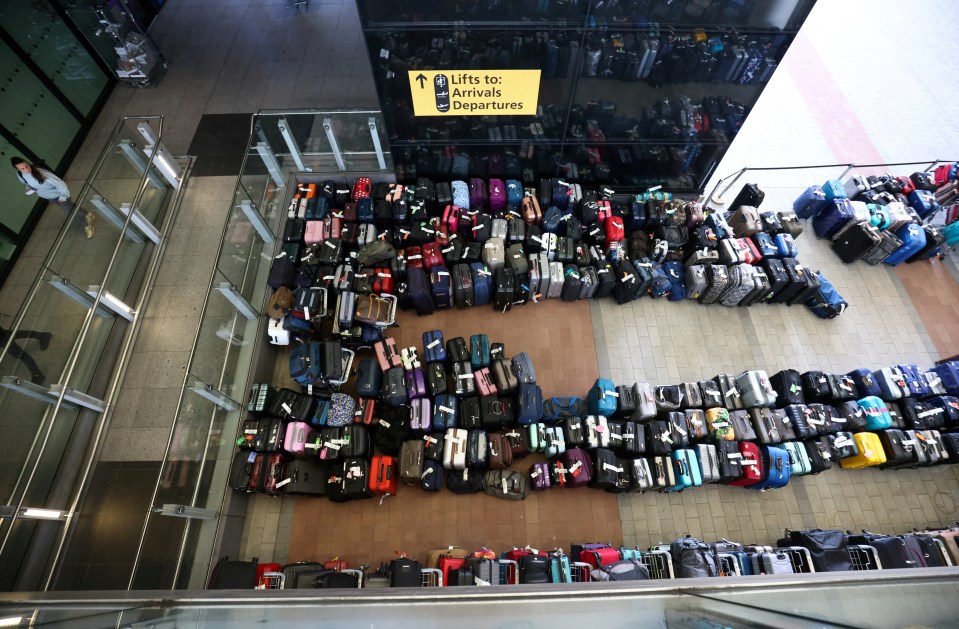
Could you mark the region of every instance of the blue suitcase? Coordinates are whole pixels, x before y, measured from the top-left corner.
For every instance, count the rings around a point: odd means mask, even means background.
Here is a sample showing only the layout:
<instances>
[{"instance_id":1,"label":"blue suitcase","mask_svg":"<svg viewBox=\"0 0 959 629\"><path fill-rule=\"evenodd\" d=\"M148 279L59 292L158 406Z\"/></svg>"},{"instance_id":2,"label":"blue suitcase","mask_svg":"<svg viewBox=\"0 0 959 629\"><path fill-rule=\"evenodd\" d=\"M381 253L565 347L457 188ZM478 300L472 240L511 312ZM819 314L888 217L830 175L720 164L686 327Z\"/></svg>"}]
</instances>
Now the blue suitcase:
<instances>
[{"instance_id":1,"label":"blue suitcase","mask_svg":"<svg viewBox=\"0 0 959 629\"><path fill-rule=\"evenodd\" d=\"M359 199L356 203L357 215L357 219L359 223L371 224L374 223L375 215L374 217L373 199L369 197Z\"/></svg>"},{"instance_id":2,"label":"blue suitcase","mask_svg":"<svg viewBox=\"0 0 959 629\"><path fill-rule=\"evenodd\" d=\"M617 410L617 396L613 382L609 379L599 378L590 389L587 396L587 403L590 414L599 415L610 417L614 416Z\"/></svg>"},{"instance_id":3,"label":"blue suitcase","mask_svg":"<svg viewBox=\"0 0 959 629\"><path fill-rule=\"evenodd\" d=\"M814 217L825 205L827 201L823 188L817 185L813 185L805 190L801 196L794 201L793 208L798 217L804 220Z\"/></svg>"},{"instance_id":4,"label":"blue suitcase","mask_svg":"<svg viewBox=\"0 0 959 629\"><path fill-rule=\"evenodd\" d=\"M369 398L378 398L382 385L382 372L375 358L365 358L359 362L359 365L356 380L356 391L358 396Z\"/></svg>"},{"instance_id":5,"label":"blue suitcase","mask_svg":"<svg viewBox=\"0 0 959 629\"><path fill-rule=\"evenodd\" d=\"M870 396L881 396L881 389L873 376L871 370L860 368L847 373L847 375L853 379L857 389L857 394L859 398Z\"/></svg>"},{"instance_id":6,"label":"blue suitcase","mask_svg":"<svg viewBox=\"0 0 959 629\"><path fill-rule=\"evenodd\" d=\"M532 361L527 352L522 352L511 358L511 367L519 383L536 384L536 376Z\"/></svg>"},{"instance_id":7,"label":"blue suitcase","mask_svg":"<svg viewBox=\"0 0 959 629\"><path fill-rule=\"evenodd\" d=\"M413 306L419 315L431 315L434 311L434 303L429 279L425 271L420 268L411 268L407 270L408 296Z\"/></svg>"},{"instance_id":8,"label":"blue suitcase","mask_svg":"<svg viewBox=\"0 0 959 629\"><path fill-rule=\"evenodd\" d=\"M843 183L838 180L827 180L822 187L826 201L832 201L836 199L847 199L847 194Z\"/></svg>"},{"instance_id":9,"label":"blue suitcase","mask_svg":"<svg viewBox=\"0 0 959 629\"><path fill-rule=\"evenodd\" d=\"M815 234L819 238L832 239L853 217L853 211L847 199L837 199L827 204L812 221Z\"/></svg>"},{"instance_id":10,"label":"blue suitcase","mask_svg":"<svg viewBox=\"0 0 959 629\"><path fill-rule=\"evenodd\" d=\"M543 414L543 399L542 392L539 386L535 384L520 383L517 395L517 401L516 422L521 425L528 425L540 422Z\"/></svg>"},{"instance_id":11,"label":"blue suitcase","mask_svg":"<svg viewBox=\"0 0 959 629\"><path fill-rule=\"evenodd\" d=\"M682 262L676 261L663 263L663 271L671 282L671 286L668 293L668 301L681 301L686 299L685 276L685 268Z\"/></svg>"},{"instance_id":12,"label":"blue suitcase","mask_svg":"<svg viewBox=\"0 0 959 629\"><path fill-rule=\"evenodd\" d=\"M423 471L421 485L423 490L429 492L437 492L445 486L444 477L444 468L440 462L431 460L424 460L423 465Z\"/></svg>"},{"instance_id":13,"label":"blue suitcase","mask_svg":"<svg viewBox=\"0 0 959 629\"><path fill-rule=\"evenodd\" d=\"M520 181L513 179L507 179L505 183L507 196L507 210L519 211L524 192L523 187Z\"/></svg>"},{"instance_id":14,"label":"blue suitcase","mask_svg":"<svg viewBox=\"0 0 959 629\"><path fill-rule=\"evenodd\" d=\"M919 398L927 396L931 394L927 383L920 370L916 364L900 364L896 366L902 374L906 382L910 396Z\"/></svg>"},{"instance_id":15,"label":"blue suitcase","mask_svg":"<svg viewBox=\"0 0 959 629\"><path fill-rule=\"evenodd\" d=\"M447 309L452 308L452 287L450 274L446 268L442 266L435 266L430 273L430 279L432 295L435 309Z\"/></svg>"},{"instance_id":16,"label":"blue suitcase","mask_svg":"<svg viewBox=\"0 0 959 629\"><path fill-rule=\"evenodd\" d=\"M922 249L926 244L926 237L925 232L922 227L914 223L911 223L900 228L896 233L903 244L884 260L883 263L892 266L898 265Z\"/></svg>"},{"instance_id":17,"label":"blue suitcase","mask_svg":"<svg viewBox=\"0 0 959 629\"><path fill-rule=\"evenodd\" d=\"M788 451L776 446L760 445L759 449L763 460L763 477L761 481L748 487L754 489L774 489L786 486L789 482L791 470Z\"/></svg>"},{"instance_id":18,"label":"blue suitcase","mask_svg":"<svg viewBox=\"0 0 959 629\"><path fill-rule=\"evenodd\" d=\"M441 362L445 363L447 357L443 333L438 330L424 332L422 336L424 351L425 362Z\"/></svg>"},{"instance_id":19,"label":"blue suitcase","mask_svg":"<svg viewBox=\"0 0 959 629\"><path fill-rule=\"evenodd\" d=\"M915 190L909 194L907 198L910 206L916 211L920 218L924 220L934 213L939 209L939 205L936 201L933 193L927 190Z\"/></svg>"},{"instance_id":20,"label":"blue suitcase","mask_svg":"<svg viewBox=\"0 0 959 629\"><path fill-rule=\"evenodd\" d=\"M551 179L551 204L563 212L567 211L569 195L569 187L561 180L557 178Z\"/></svg>"},{"instance_id":21,"label":"blue suitcase","mask_svg":"<svg viewBox=\"0 0 959 629\"><path fill-rule=\"evenodd\" d=\"M950 361L936 366L930 369L940 377L943 387L948 395L959 396L959 361Z\"/></svg>"},{"instance_id":22,"label":"blue suitcase","mask_svg":"<svg viewBox=\"0 0 959 629\"><path fill-rule=\"evenodd\" d=\"M837 291L830 281L825 278L821 273L817 271L816 278L819 283L819 287L814 289L808 296L805 301L806 306L817 316L824 319L831 319L840 316L848 306L848 304Z\"/></svg>"},{"instance_id":23,"label":"blue suitcase","mask_svg":"<svg viewBox=\"0 0 959 629\"><path fill-rule=\"evenodd\" d=\"M457 428L457 416L458 400L453 394L441 394L436 396L433 408L432 425L433 430L439 432L444 432L448 429Z\"/></svg>"},{"instance_id":24,"label":"blue suitcase","mask_svg":"<svg viewBox=\"0 0 959 629\"><path fill-rule=\"evenodd\" d=\"M702 481L700 464L694 449L680 449L672 453L672 457L675 474L675 484L665 489L666 492L679 492L689 487L702 486Z\"/></svg>"},{"instance_id":25,"label":"blue suitcase","mask_svg":"<svg viewBox=\"0 0 959 629\"><path fill-rule=\"evenodd\" d=\"M874 396L868 396L857 400L857 405L864 411L866 418L865 429L869 431L875 431L887 429L892 427L892 419L886 403L878 397Z\"/></svg>"},{"instance_id":26,"label":"blue suitcase","mask_svg":"<svg viewBox=\"0 0 959 629\"><path fill-rule=\"evenodd\" d=\"M471 365L474 371L490 367L490 348L488 336L484 333L470 336L470 359Z\"/></svg>"},{"instance_id":27,"label":"blue suitcase","mask_svg":"<svg viewBox=\"0 0 959 629\"><path fill-rule=\"evenodd\" d=\"M322 365L322 344L316 340L291 347L289 359L289 368L292 379L299 384L306 386L312 384L321 377Z\"/></svg>"},{"instance_id":28,"label":"blue suitcase","mask_svg":"<svg viewBox=\"0 0 959 629\"><path fill-rule=\"evenodd\" d=\"M557 234L562 222L562 211L558 208L554 206L547 209L543 215L541 227L544 232Z\"/></svg>"},{"instance_id":29,"label":"blue suitcase","mask_svg":"<svg viewBox=\"0 0 959 629\"><path fill-rule=\"evenodd\" d=\"M481 262L475 262L470 265L473 279L474 301L474 306L484 306L490 303L492 296L492 274L487 265Z\"/></svg>"},{"instance_id":30,"label":"blue suitcase","mask_svg":"<svg viewBox=\"0 0 959 629\"><path fill-rule=\"evenodd\" d=\"M776 244L771 235L765 232L758 232L752 236L753 242L762 257L772 257L776 258L781 257ZM788 256L792 258L796 256Z\"/></svg>"},{"instance_id":31,"label":"blue suitcase","mask_svg":"<svg viewBox=\"0 0 959 629\"><path fill-rule=\"evenodd\" d=\"M798 249L791 234L786 233L776 234L774 238L777 254L775 257L782 258L794 258L798 256Z\"/></svg>"}]
</instances>

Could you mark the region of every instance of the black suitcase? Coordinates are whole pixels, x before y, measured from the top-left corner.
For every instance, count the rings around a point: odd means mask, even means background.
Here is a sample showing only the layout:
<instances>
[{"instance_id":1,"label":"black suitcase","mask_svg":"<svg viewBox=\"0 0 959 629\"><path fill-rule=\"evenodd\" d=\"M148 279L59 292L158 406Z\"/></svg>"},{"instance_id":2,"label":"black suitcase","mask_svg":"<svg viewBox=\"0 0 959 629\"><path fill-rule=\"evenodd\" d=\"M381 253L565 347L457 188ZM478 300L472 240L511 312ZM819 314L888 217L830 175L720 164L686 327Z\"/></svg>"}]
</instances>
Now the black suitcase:
<instances>
[{"instance_id":1,"label":"black suitcase","mask_svg":"<svg viewBox=\"0 0 959 629\"><path fill-rule=\"evenodd\" d=\"M648 452L653 455L669 455L672 450L672 445L669 441L672 439L670 422L655 420L646 424L647 435L646 436L646 444Z\"/></svg>"},{"instance_id":2,"label":"black suitcase","mask_svg":"<svg viewBox=\"0 0 959 629\"><path fill-rule=\"evenodd\" d=\"M729 211L734 211L744 205L748 206L759 207L764 199L764 192L755 184L746 184L737 195L729 207Z\"/></svg>"},{"instance_id":3,"label":"black suitcase","mask_svg":"<svg viewBox=\"0 0 959 629\"><path fill-rule=\"evenodd\" d=\"M572 264L566 264L564 270L564 281L561 294L561 301L568 302L576 301L579 297L581 286L581 278L578 268Z\"/></svg>"},{"instance_id":4,"label":"black suitcase","mask_svg":"<svg viewBox=\"0 0 959 629\"><path fill-rule=\"evenodd\" d=\"M808 283L807 278L808 274L803 266L794 258L783 258L781 262L786 274L786 285L771 298L769 303L785 303L789 302L807 288Z\"/></svg>"},{"instance_id":5,"label":"black suitcase","mask_svg":"<svg viewBox=\"0 0 959 629\"><path fill-rule=\"evenodd\" d=\"M590 485L597 488L608 490L616 487L619 468L615 454L611 450L604 448L598 448L593 452L594 464L594 474L592 479Z\"/></svg>"},{"instance_id":6,"label":"black suitcase","mask_svg":"<svg viewBox=\"0 0 959 629\"><path fill-rule=\"evenodd\" d=\"M372 497L372 492L368 489L370 469L370 464L369 460L361 458L346 458L343 464L343 492L346 497L352 499L360 499Z\"/></svg>"},{"instance_id":7,"label":"black suitcase","mask_svg":"<svg viewBox=\"0 0 959 629\"><path fill-rule=\"evenodd\" d=\"M593 294L593 299L601 299L609 297L612 294L616 284L613 267L610 263L603 261L595 264L597 279L596 289Z\"/></svg>"},{"instance_id":8,"label":"black suitcase","mask_svg":"<svg viewBox=\"0 0 959 629\"><path fill-rule=\"evenodd\" d=\"M626 260L620 260L615 263L614 272L615 278L615 285L611 291L618 304L624 304L636 299L640 288L640 283L636 275L636 271Z\"/></svg>"},{"instance_id":9,"label":"black suitcase","mask_svg":"<svg viewBox=\"0 0 959 629\"><path fill-rule=\"evenodd\" d=\"M820 402L825 402L829 400L831 396L831 390L829 384L829 378L828 374L818 371L807 371L801 375L801 381L804 400L809 403Z\"/></svg>"},{"instance_id":10,"label":"black suitcase","mask_svg":"<svg viewBox=\"0 0 959 629\"><path fill-rule=\"evenodd\" d=\"M470 308L473 304L473 276L470 272L470 268L468 264L453 264L453 298L458 308Z\"/></svg>"},{"instance_id":11,"label":"black suitcase","mask_svg":"<svg viewBox=\"0 0 959 629\"><path fill-rule=\"evenodd\" d=\"M868 222L851 224L835 236L832 245L832 249L842 260L846 264L852 263L866 255L883 241L878 230Z\"/></svg>"},{"instance_id":12,"label":"black suitcase","mask_svg":"<svg viewBox=\"0 0 959 629\"><path fill-rule=\"evenodd\" d=\"M232 561L224 557L215 567L207 589L253 589L256 585L258 564L256 560L250 562L242 561Z\"/></svg>"},{"instance_id":13,"label":"black suitcase","mask_svg":"<svg viewBox=\"0 0 959 629\"><path fill-rule=\"evenodd\" d=\"M543 555L526 555L519 558L519 577L520 583L529 584L550 583L550 561L548 557Z\"/></svg>"},{"instance_id":14,"label":"black suitcase","mask_svg":"<svg viewBox=\"0 0 959 629\"><path fill-rule=\"evenodd\" d=\"M789 282L789 278L781 261L774 258L764 258L761 263L762 268L766 274L770 285L769 292L769 297L763 301L770 301L787 286Z\"/></svg>"},{"instance_id":15,"label":"black suitcase","mask_svg":"<svg viewBox=\"0 0 959 629\"><path fill-rule=\"evenodd\" d=\"M509 268L504 267L497 270L495 274L495 290L493 303L493 307L501 312L506 312L510 310L514 301L515 285L515 279L513 270Z\"/></svg>"},{"instance_id":16,"label":"black suitcase","mask_svg":"<svg viewBox=\"0 0 959 629\"><path fill-rule=\"evenodd\" d=\"M818 440L810 440L802 443L805 448L810 462L811 474L817 474L821 472L832 468L831 457L828 446Z\"/></svg>"},{"instance_id":17,"label":"black suitcase","mask_svg":"<svg viewBox=\"0 0 959 629\"><path fill-rule=\"evenodd\" d=\"M425 370L426 382L430 397L434 398L438 395L446 393L448 389L447 384L447 375L443 363L439 362L431 362L426 365Z\"/></svg>"},{"instance_id":18,"label":"black suitcase","mask_svg":"<svg viewBox=\"0 0 959 629\"><path fill-rule=\"evenodd\" d=\"M330 465L307 459L297 458L286 464L284 478L291 481L282 488L285 494L296 495L325 496L330 472Z\"/></svg>"},{"instance_id":19,"label":"black suitcase","mask_svg":"<svg viewBox=\"0 0 959 629\"><path fill-rule=\"evenodd\" d=\"M738 479L742 476L741 454L738 441L718 440L716 443L717 456L719 471L719 483L729 483Z\"/></svg>"},{"instance_id":20,"label":"black suitcase","mask_svg":"<svg viewBox=\"0 0 959 629\"><path fill-rule=\"evenodd\" d=\"M235 490L245 492L250 491L248 487L252 468L252 459L256 456L252 452L244 450L238 450L234 455L229 474L229 486Z\"/></svg>"},{"instance_id":21,"label":"black suitcase","mask_svg":"<svg viewBox=\"0 0 959 629\"><path fill-rule=\"evenodd\" d=\"M904 431L897 429L886 429L877 433L883 448L884 454L886 458L886 462L878 467L881 469L895 468L911 464L915 461L915 445L914 440L910 439Z\"/></svg>"},{"instance_id":22,"label":"black suitcase","mask_svg":"<svg viewBox=\"0 0 959 629\"><path fill-rule=\"evenodd\" d=\"M511 400L507 398L499 398L491 396L484 396L479 398L481 419L484 428L488 430L494 430L511 425L513 422L513 413Z\"/></svg>"},{"instance_id":23,"label":"black suitcase","mask_svg":"<svg viewBox=\"0 0 959 629\"><path fill-rule=\"evenodd\" d=\"M475 395L476 391L476 386L471 364L467 361L453 363L452 376L454 380L454 389L455 395L459 398Z\"/></svg>"},{"instance_id":24,"label":"black suitcase","mask_svg":"<svg viewBox=\"0 0 959 629\"><path fill-rule=\"evenodd\" d=\"M467 397L460 400L458 421L461 428L468 430L483 428L480 397Z\"/></svg>"},{"instance_id":25,"label":"black suitcase","mask_svg":"<svg viewBox=\"0 0 959 629\"><path fill-rule=\"evenodd\" d=\"M781 407L791 404L803 404L804 402L800 373L797 370L787 369L772 375L769 379L771 385L777 394L776 403L776 407Z\"/></svg>"},{"instance_id":26,"label":"black suitcase","mask_svg":"<svg viewBox=\"0 0 959 629\"><path fill-rule=\"evenodd\" d=\"M902 246L902 241L893 233L889 231L882 231L880 234L881 241L871 250L866 253L861 259L871 265L878 265L894 252Z\"/></svg>"},{"instance_id":27,"label":"black suitcase","mask_svg":"<svg viewBox=\"0 0 959 629\"><path fill-rule=\"evenodd\" d=\"M391 561L389 569L390 577L390 587L422 587L422 571L420 562L406 558L399 558Z\"/></svg>"},{"instance_id":28,"label":"black suitcase","mask_svg":"<svg viewBox=\"0 0 959 629\"><path fill-rule=\"evenodd\" d=\"M303 219L296 218L294 219L288 219L284 226L283 235L283 241L286 243L301 243L304 241L306 226L306 221Z\"/></svg>"}]
</instances>

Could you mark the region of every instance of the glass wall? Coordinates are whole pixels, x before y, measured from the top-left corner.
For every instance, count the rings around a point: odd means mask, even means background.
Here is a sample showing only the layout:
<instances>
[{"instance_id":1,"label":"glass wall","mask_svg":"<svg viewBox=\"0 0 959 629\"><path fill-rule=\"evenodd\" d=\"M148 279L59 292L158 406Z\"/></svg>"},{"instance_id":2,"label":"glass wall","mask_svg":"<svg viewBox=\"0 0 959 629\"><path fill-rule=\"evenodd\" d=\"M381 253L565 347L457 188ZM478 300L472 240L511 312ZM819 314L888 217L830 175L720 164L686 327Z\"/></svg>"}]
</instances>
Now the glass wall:
<instances>
[{"instance_id":1,"label":"glass wall","mask_svg":"<svg viewBox=\"0 0 959 629\"><path fill-rule=\"evenodd\" d=\"M132 343L142 305L157 268L166 232L172 224L187 163L179 160L180 180L174 185L153 165L154 147L145 145L140 129L147 126L159 144L162 140L161 118L128 118L119 122L86 184L74 192L75 214L90 211L97 215L97 238L87 240L81 230L62 228L11 328L13 338L0 348L0 420L9 450L0 464L0 485L5 515L0 521L0 589L45 589L53 575L48 559L59 555L72 525L84 519L75 512L86 483L107 403L114 391L116 369ZM52 521L32 521L25 509L48 509L59 515Z\"/></svg>"},{"instance_id":2,"label":"glass wall","mask_svg":"<svg viewBox=\"0 0 959 629\"><path fill-rule=\"evenodd\" d=\"M93 122L114 80L89 51L85 43L49 0L37 0L30 2L0 2L0 165L7 171L0 179L0 198L4 199L0 218L0 284L9 271L18 251L28 237L45 203L35 196L24 196L24 189L9 166L10 157L19 156L32 163L42 163L62 177L85 132Z\"/></svg>"},{"instance_id":3,"label":"glass wall","mask_svg":"<svg viewBox=\"0 0 959 629\"><path fill-rule=\"evenodd\" d=\"M357 0L400 179L411 181L418 176L447 179L467 162L470 176L516 178L531 184L535 178L559 176L586 184L612 184L630 190L662 185L676 191L699 191L742 125L813 4L812 0L713 2L658 0L646 2L610 2L603 0L580 2L395 2L383 0ZM540 70L538 111L536 116L414 116L410 72L434 70L506 70L510 69Z\"/></svg>"}]
</instances>

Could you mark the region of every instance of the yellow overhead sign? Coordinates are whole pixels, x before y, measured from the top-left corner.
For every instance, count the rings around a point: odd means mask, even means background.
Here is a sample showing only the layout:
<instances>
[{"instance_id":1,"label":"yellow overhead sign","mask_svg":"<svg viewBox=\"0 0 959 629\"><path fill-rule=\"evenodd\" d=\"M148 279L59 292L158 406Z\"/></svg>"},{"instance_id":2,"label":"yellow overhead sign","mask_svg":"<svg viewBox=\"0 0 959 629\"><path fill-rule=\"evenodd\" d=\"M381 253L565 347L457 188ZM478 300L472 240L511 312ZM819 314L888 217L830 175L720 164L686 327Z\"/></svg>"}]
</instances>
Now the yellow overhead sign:
<instances>
[{"instance_id":1,"label":"yellow overhead sign","mask_svg":"<svg viewBox=\"0 0 959 629\"><path fill-rule=\"evenodd\" d=\"M408 71L415 116L476 115L480 116L499 115L536 115L541 70L446 70L442 71Z\"/></svg>"}]
</instances>

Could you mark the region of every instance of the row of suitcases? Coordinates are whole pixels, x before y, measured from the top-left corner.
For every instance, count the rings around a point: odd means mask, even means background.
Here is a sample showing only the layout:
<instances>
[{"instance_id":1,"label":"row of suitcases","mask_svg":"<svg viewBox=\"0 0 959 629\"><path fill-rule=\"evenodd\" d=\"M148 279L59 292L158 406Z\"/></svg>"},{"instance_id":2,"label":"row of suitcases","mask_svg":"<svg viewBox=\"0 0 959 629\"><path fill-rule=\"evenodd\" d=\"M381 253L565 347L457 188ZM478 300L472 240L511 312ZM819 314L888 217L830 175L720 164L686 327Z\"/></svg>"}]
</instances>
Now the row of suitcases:
<instances>
[{"instance_id":1,"label":"row of suitcases","mask_svg":"<svg viewBox=\"0 0 959 629\"><path fill-rule=\"evenodd\" d=\"M573 544L569 549L540 550L529 545L497 554L486 547L471 553L456 545L428 552L424 563L403 553L375 570L349 568L349 563L339 556L324 562L308 561L285 564L232 561L225 557L213 568L207 589L340 589L388 587L489 586L505 585L769 575L940 567L954 566L959 560L959 530L946 528L925 530L896 535L816 529L788 530L775 546L745 544L724 539L709 544L689 535L645 550L599 542Z\"/></svg>"},{"instance_id":2,"label":"row of suitcases","mask_svg":"<svg viewBox=\"0 0 959 629\"><path fill-rule=\"evenodd\" d=\"M956 197L955 164L948 164L937 169L935 173L917 172L908 177L876 176L853 176L844 181L828 180L821 186L815 185L807 188L793 204L800 217L811 218L816 237L832 239L832 248L846 264L861 260L873 265L883 263L893 266L902 263L926 259L939 255L946 238L941 229L926 223L940 211L940 201L955 204Z\"/></svg>"}]
</instances>

